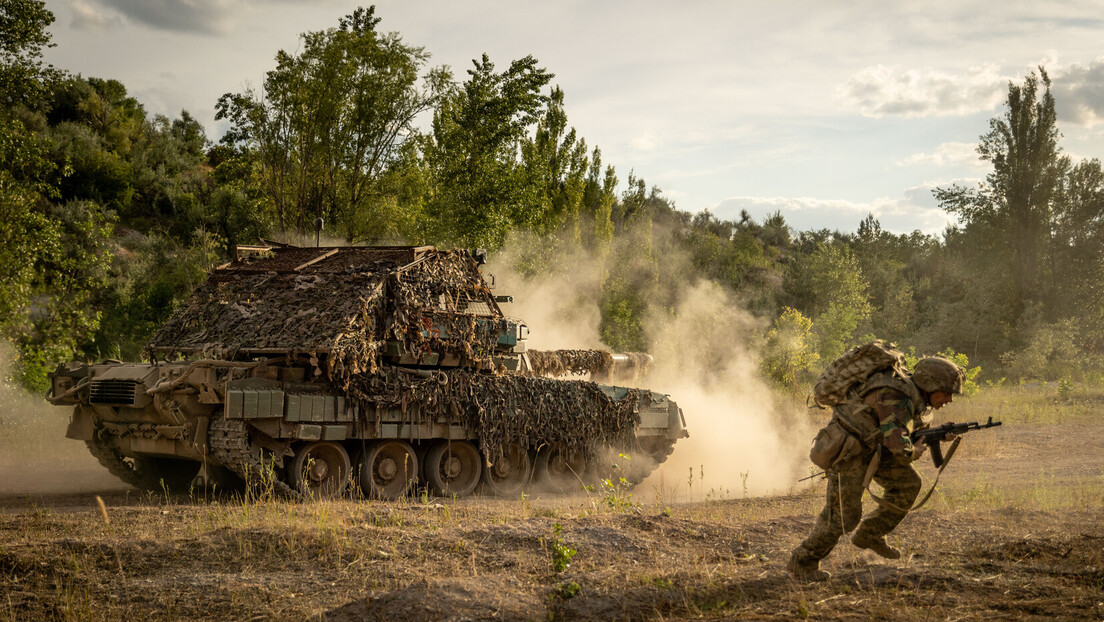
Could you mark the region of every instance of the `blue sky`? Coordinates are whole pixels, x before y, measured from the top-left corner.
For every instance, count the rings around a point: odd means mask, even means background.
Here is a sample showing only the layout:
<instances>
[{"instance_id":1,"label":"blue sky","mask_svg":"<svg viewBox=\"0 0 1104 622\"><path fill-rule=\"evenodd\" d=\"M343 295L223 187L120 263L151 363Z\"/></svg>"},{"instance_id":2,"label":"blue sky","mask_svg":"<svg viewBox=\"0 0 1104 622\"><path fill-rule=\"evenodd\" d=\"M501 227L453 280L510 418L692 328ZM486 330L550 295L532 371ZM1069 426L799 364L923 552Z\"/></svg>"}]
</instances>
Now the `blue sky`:
<instances>
[{"instance_id":1,"label":"blue sky","mask_svg":"<svg viewBox=\"0 0 1104 622\"><path fill-rule=\"evenodd\" d=\"M687 211L711 210L720 218L737 218L743 208L759 219L779 209L795 229L827 228L851 231L870 212L890 231L940 233L948 222L930 195L934 186L977 183L987 172L973 150L989 119L999 114L1009 80L1018 82L1041 63L1053 78L1065 151L1076 159L1104 155L1104 2L955 2L894 3L863 1L845 3L700 1L674 2L401 1L376 3L383 30L400 32L406 43L425 47L433 65L449 64L459 77L484 51L500 66L532 53L564 89L569 120L591 147L598 146L624 182L631 170ZM205 125L212 140L224 131L213 121L214 105L220 95L260 84L278 49L297 50L299 33L331 27L359 3L329 0L46 0L58 20L51 29L56 45L46 56L55 65L84 75L120 79L150 112L175 117L185 108Z\"/></svg>"}]
</instances>

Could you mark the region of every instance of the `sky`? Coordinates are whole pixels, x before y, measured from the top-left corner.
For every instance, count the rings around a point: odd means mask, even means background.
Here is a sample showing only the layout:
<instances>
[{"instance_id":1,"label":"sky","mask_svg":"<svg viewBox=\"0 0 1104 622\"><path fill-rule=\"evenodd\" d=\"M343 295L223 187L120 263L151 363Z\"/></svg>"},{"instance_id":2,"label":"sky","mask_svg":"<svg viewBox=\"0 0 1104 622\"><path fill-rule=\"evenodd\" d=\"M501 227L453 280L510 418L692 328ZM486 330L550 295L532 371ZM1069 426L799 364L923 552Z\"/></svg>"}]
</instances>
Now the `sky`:
<instances>
[{"instance_id":1,"label":"sky","mask_svg":"<svg viewBox=\"0 0 1104 622\"><path fill-rule=\"evenodd\" d=\"M991 119L1001 114L1009 86L1043 65L1052 79L1064 152L1075 159L1104 157L1104 1L1004 1L849 2L700 0L669 1L387 0L375 4L381 30L398 32L406 44L424 47L433 66L449 65L459 80L483 52L502 69L518 58L533 54L564 91L569 124L615 168L623 185L631 171L687 212L709 210L722 219L738 219L744 209L758 221L778 211L795 230L827 228L852 232L869 213L891 232L940 234L951 222L930 194L934 187L979 184L989 169L974 150ZM330 28L361 4L339 0L45 0L57 19L50 31L56 44L45 56L54 65L85 77L116 78L152 113L177 118L184 109L205 125L209 139L217 140L227 129L214 120L215 103L222 94L260 87L279 50L299 51L300 34Z\"/></svg>"}]
</instances>

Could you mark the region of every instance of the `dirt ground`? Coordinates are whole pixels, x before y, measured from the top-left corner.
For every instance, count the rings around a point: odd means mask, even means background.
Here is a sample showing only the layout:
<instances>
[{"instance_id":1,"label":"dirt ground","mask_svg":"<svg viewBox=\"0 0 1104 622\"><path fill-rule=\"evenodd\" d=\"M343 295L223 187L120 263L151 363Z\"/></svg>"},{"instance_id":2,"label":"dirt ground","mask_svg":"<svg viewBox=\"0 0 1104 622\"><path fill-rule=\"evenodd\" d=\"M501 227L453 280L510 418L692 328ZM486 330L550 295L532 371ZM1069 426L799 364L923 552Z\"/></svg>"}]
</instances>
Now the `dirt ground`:
<instances>
[{"instance_id":1,"label":"dirt ground","mask_svg":"<svg viewBox=\"0 0 1104 622\"><path fill-rule=\"evenodd\" d=\"M87 478L80 493L0 492L0 620L194 619L243 620L609 620L730 619L1073 620L1104 618L1104 417L1004 427L968 435L930 503L908 517L889 539L906 553L901 560L886 561L843 541L823 566L834 575L827 583L797 583L782 570L790 550L806 535L822 502L823 482L784 496L670 503L615 493L513 500L421 498L392 503L337 501L315 504L194 495L181 497L146 494ZM920 468L929 482L935 470L926 462Z\"/></svg>"}]
</instances>

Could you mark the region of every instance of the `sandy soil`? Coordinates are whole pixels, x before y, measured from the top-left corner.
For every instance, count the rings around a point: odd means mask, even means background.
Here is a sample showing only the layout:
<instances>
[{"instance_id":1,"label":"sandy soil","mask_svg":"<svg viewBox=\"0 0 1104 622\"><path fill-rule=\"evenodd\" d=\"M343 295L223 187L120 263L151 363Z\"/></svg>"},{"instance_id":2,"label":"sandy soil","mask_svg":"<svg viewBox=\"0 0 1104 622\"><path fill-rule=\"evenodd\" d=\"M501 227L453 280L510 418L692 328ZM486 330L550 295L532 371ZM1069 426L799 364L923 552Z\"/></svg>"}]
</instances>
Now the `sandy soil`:
<instances>
[{"instance_id":1,"label":"sandy soil","mask_svg":"<svg viewBox=\"0 0 1104 622\"><path fill-rule=\"evenodd\" d=\"M667 504L606 495L495 500L415 499L399 503L340 501L314 504L217 498L169 498L130 491L109 482L70 493L17 491L0 492L0 620L86 619L369 620L427 619L448 620L770 618L785 619L1104 619L1104 419L1087 419L1065 423L1009 426L968 435L929 505L908 517L890 540L905 551L903 559L889 562L843 542L824 565L834 578L814 585L796 582L782 570L790 550L803 538L820 506L823 482L794 495ZM104 499L107 522L94 499ZM921 468L929 481L934 470L926 463Z\"/></svg>"}]
</instances>

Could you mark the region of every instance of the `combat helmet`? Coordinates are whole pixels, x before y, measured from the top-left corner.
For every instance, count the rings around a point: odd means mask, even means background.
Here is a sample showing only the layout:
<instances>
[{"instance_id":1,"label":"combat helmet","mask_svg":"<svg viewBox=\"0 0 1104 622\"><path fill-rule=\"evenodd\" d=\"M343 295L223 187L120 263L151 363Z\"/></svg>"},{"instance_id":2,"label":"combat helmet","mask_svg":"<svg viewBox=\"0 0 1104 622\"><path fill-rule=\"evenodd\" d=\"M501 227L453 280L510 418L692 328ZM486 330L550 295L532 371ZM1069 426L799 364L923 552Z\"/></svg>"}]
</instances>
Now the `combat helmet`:
<instances>
[{"instance_id":1,"label":"combat helmet","mask_svg":"<svg viewBox=\"0 0 1104 622\"><path fill-rule=\"evenodd\" d=\"M963 370L949 359L939 356L931 356L920 359L914 367L912 374L912 380L919 388L928 393L939 391L954 394L961 394L965 376Z\"/></svg>"}]
</instances>

